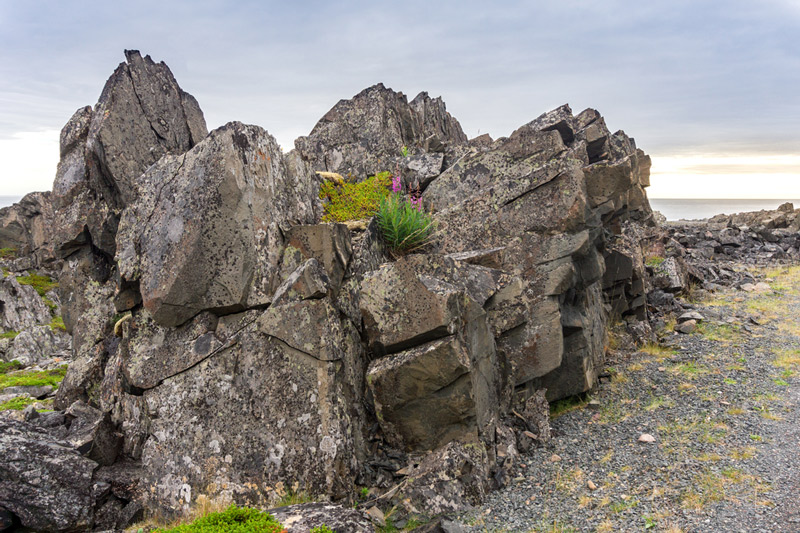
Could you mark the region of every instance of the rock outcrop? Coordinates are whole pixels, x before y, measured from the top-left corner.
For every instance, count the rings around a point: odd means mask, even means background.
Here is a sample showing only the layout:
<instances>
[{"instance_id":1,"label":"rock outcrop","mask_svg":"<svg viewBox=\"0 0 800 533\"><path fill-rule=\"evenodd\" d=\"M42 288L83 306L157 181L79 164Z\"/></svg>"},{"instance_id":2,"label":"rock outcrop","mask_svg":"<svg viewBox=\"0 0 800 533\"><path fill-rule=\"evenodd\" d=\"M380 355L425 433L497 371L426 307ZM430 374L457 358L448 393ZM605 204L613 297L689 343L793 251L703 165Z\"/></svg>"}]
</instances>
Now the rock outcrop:
<instances>
[{"instance_id":1,"label":"rock outcrop","mask_svg":"<svg viewBox=\"0 0 800 533\"><path fill-rule=\"evenodd\" d=\"M88 504L87 524L120 526L145 508L168 515L186 512L203 495L267 508L289 490L351 503L357 485L373 487L378 501L418 514L452 512L480 502L491 489L508 481L504 473L521 451L547 439L546 401L586 391L594 385L603 361L606 328L612 312L632 320L646 319L644 254L636 232L653 221L644 190L649 183L649 159L624 132L610 133L596 110L573 114L567 105L545 114L505 138L468 140L441 100L422 93L412 100L379 84L339 103L286 155L263 128L232 122L208 134L197 101L180 89L166 65L129 52L111 77L95 107L78 110L61 133L61 159L52 194L54 230L49 238L27 237L27 250L52 249L59 262L64 322L73 339L72 362L54 403L65 414L55 433L98 468L94 479L109 490ZM416 188L438 225L433 241L418 253L394 259L386 253L376 224L322 224L317 171L337 172L356 182L385 169L401 173L405 189ZM5 280L0 290L21 290Z\"/></svg>"}]
</instances>

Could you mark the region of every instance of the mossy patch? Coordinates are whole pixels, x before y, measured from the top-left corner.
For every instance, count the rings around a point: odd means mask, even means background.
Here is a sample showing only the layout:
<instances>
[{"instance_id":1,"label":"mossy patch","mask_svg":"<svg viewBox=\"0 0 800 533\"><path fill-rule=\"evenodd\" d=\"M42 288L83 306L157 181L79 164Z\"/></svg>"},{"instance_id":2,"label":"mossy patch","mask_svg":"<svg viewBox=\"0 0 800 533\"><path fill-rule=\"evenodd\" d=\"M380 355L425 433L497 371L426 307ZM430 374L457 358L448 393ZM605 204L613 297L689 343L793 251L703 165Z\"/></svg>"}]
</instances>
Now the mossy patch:
<instances>
[{"instance_id":1,"label":"mossy patch","mask_svg":"<svg viewBox=\"0 0 800 533\"><path fill-rule=\"evenodd\" d=\"M17 256L17 249L12 247L5 247L0 249L0 259L15 259Z\"/></svg>"},{"instance_id":2,"label":"mossy patch","mask_svg":"<svg viewBox=\"0 0 800 533\"><path fill-rule=\"evenodd\" d=\"M0 375L5 374L9 372L18 370L22 368L22 364L17 360L13 360L10 362L0 361Z\"/></svg>"},{"instance_id":3,"label":"mossy patch","mask_svg":"<svg viewBox=\"0 0 800 533\"><path fill-rule=\"evenodd\" d=\"M54 288L58 287L58 282L47 276L35 273L25 276L20 276L16 278L19 284L32 286L40 296L44 297L46 293Z\"/></svg>"},{"instance_id":4,"label":"mossy patch","mask_svg":"<svg viewBox=\"0 0 800 533\"><path fill-rule=\"evenodd\" d=\"M7 339L13 339L20 333L16 331L8 331L1 334L0 333L0 338Z\"/></svg>"},{"instance_id":5,"label":"mossy patch","mask_svg":"<svg viewBox=\"0 0 800 533\"><path fill-rule=\"evenodd\" d=\"M36 402L37 400L28 396L18 396L20 397L13 398L0 404L0 411L15 410L21 410L30 405Z\"/></svg>"},{"instance_id":6,"label":"mossy patch","mask_svg":"<svg viewBox=\"0 0 800 533\"><path fill-rule=\"evenodd\" d=\"M381 172L359 183L345 183L338 185L331 181L326 181L320 186L319 198L324 201L322 222L344 222L350 220L359 220L372 217L378 210L381 201L389 195L389 188L391 184L391 172Z\"/></svg>"},{"instance_id":7,"label":"mossy patch","mask_svg":"<svg viewBox=\"0 0 800 533\"><path fill-rule=\"evenodd\" d=\"M67 366L65 365L58 368L44 371L22 371L0 374L0 391L6 388L14 386L39 386L50 385L56 388L63 379L67 371Z\"/></svg>"},{"instance_id":8,"label":"mossy patch","mask_svg":"<svg viewBox=\"0 0 800 533\"><path fill-rule=\"evenodd\" d=\"M209 514L189 524L184 524L167 529L157 529L154 533L221 533L225 532L234 533L282 533L286 529L268 513L250 508L241 508L231 505L227 510Z\"/></svg>"},{"instance_id":9,"label":"mossy patch","mask_svg":"<svg viewBox=\"0 0 800 533\"><path fill-rule=\"evenodd\" d=\"M61 331L66 331L65 325L61 316L54 316L49 324L51 330L56 331L60 330Z\"/></svg>"}]
</instances>

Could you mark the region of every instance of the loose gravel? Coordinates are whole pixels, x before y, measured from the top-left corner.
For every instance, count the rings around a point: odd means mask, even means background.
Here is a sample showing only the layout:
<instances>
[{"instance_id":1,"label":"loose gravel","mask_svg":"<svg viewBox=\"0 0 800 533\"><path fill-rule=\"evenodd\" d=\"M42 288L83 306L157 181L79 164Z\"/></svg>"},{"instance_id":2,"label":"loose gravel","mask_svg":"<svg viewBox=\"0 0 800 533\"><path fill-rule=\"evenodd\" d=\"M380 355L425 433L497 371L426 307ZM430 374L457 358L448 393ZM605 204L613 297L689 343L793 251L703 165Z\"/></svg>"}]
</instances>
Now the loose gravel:
<instances>
[{"instance_id":1,"label":"loose gravel","mask_svg":"<svg viewBox=\"0 0 800 533\"><path fill-rule=\"evenodd\" d=\"M705 317L694 334L666 333L663 343L668 349L647 348L640 352L610 352L606 370L609 377L576 405L562 403L555 408L568 410L552 420L553 440L519 460L508 487L492 494L484 506L459 517L466 531L537 531L800 532L800 266L772 273L770 292L748 293L731 288L714 294L694 308ZM654 436L654 443L639 442L643 434Z\"/></svg>"}]
</instances>

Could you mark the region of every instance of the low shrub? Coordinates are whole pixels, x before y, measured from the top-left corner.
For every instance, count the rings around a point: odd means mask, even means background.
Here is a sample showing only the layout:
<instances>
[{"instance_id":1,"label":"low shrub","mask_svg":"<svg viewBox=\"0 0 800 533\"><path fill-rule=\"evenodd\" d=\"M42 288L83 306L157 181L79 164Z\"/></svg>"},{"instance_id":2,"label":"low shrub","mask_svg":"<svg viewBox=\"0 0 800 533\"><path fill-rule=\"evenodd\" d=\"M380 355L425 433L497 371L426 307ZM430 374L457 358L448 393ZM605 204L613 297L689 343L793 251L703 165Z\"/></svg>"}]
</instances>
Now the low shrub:
<instances>
[{"instance_id":1,"label":"low shrub","mask_svg":"<svg viewBox=\"0 0 800 533\"><path fill-rule=\"evenodd\" d=\"M268 513L250 508L241 508L231 505L226 511L211 513L188 524L184 524L167 529L158 529L153 533L276 533L285 533L286 529Z\"/></svg>"},{"instance_id":2,"label":"low shrub","mask_svg":"<svg viewBox=\"0 0 800 533\"><path fill-rule=\"evenodd\" d=\"M389 188L391 181L391 172L381 172L359 183L345 183L338 185L332 181L326 181L321 185L319 195L320 199L324 200L322 222L344 222L350 220L359 220L372 217L377 212L381 201L389 195Z\"/></svg>"}]
</instances>

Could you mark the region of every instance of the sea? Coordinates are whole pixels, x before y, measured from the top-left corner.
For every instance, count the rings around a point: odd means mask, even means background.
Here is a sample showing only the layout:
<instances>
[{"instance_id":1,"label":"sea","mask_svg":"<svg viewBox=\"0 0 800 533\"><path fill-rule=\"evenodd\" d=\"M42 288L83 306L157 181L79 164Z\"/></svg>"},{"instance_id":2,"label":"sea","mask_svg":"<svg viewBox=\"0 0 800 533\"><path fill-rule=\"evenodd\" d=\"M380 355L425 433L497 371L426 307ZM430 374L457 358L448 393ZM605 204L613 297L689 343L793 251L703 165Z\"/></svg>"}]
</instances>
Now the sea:
<instances>
[{"instance_id":1,"label":"sea","mask_svg":"<svg viewBox=\"0 0 800 533\"><path fill-rule=\"evenodd\" d=\"M730 214L750 211L773 210L783 203L792 202L795 207L800 207L800 199L789 200L783 199L676 199L650 198L650 204L653 209L660 212L669 220L691 220L708 218L718 214ZM20 200L22 196L8 196L0 196L0 208L9 206Z\"/></svg>"},{"instance_id":2,"label":"sea","mask_svg":"<svg viewBox=\"0 0 800 533\"><path fill-rule=\"evenodd\" d=\"M796 208L800 208L800 200L794 199L675 199L649 198L650 204L653 210L661 212L669 220L692 220L709 218L718 214L731 214L743 212L766 210L773 210L785 202L792 202Z\"/></svg>"}]
</instances>

